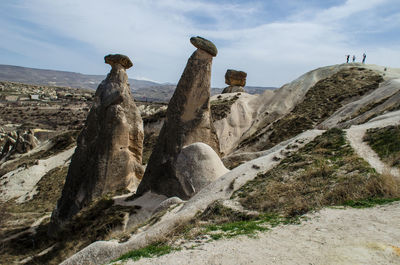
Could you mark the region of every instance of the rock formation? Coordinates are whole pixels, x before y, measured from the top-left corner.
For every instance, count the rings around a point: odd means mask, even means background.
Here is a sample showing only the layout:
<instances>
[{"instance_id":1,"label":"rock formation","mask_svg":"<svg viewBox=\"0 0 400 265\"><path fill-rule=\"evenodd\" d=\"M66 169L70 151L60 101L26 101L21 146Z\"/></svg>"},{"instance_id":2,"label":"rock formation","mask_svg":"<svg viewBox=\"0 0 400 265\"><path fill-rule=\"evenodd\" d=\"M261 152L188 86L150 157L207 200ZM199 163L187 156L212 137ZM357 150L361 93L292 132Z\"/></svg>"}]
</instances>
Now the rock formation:
<instances>
[{"instance_id":1,"label":"rock formation","mask_svg":"<svg viewBox=\"0 0 400 265\"><path fill-rule=\"evenodd\" d=\"M229 69L228 69L225 75L225 83L229 86L224 89L222 93L230 93L241 92L245 92L244 88L243 88L246 84L246 80L247 74L246 72Z\"/></svg>"},{"instance_id":2,"label":"rock formation","mask_svg":"<svg viewBox=\"0 0 400 265\"><path fill-rule=\"evenodd\" d=\"M0 162L3 162L10 158L15 154L23 154L31 150L36 147L39 143L38 139L34 135L33 130L25 131L16 131L5 133L4 130L0 130Z\"/></svg>"},{"instance_id":3,"label":"rock formation","mask_svg":"<svg viewBox=\"0 0 400 265\"><path fill-rule=\"evenodd\" d=\"M186 196L190 197L209 184L221 176L229 171L225 167L220 158L211 147L203 143L195 143L183 148L177 159L176 166L176 176L184 191Z\"/></svg>"},{"instance_id":4,"label":"rock formation","mask_svg":"<svg viewBox=\"0 0 400 265\"><path fill-rule=\"evenodd\" d=\"M150 191L170 197L175 196L185 199L189 197L176 175L176 160L181 151L184 146L197 142L202 142L208 144L215 152L219 153L219 143L211 120L210 103L210 91L211 69L213 56L217 55L217 49L213 43L200 37L193 37L190 41L194 46L198 48L190 57L172 98L169 103L166 115L166 119L162 128L155 147L149 160L143 179L138 188L137 195L141 195L148 191Z\"/></svg>"},{"instance_id":5,"label":"rock formation","mask_svg":"<svg viewBox=\"0 0 400 265\"><path fill-rule=\"evenodd\" d=\"M117 54L105 56L105 62L111 65L111 71L98 87L95 95L94 104L89 113L84 127L77 140L77 148L72 158L62 195L52 215L52 227L55 231L80 210L96 198L109 193L126 190L135 191L144 171L141 165L143 142L143 123L139 111L132 98L126 71L133 64L127 56Z\"/></svg>"}]
</instances>

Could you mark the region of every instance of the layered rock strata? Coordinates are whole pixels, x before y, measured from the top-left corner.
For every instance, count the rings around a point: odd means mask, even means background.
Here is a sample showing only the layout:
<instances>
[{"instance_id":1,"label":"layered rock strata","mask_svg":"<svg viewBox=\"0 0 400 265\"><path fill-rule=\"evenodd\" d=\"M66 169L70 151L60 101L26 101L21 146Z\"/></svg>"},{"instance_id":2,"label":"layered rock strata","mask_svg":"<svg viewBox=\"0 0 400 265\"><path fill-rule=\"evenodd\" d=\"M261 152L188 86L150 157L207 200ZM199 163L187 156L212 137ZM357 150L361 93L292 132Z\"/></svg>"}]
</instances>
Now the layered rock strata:
<instances>
[{"instance_id":1,"label":"layered rock strata","mask_svg":"<svg viewBox=\"0 0 400 265\"><path fill-rule=\"evenodd\" d=\"M172 98L169 103L164 124L161 130L155 147L149 160L143 179L138 188L137 195L141 195L148 191L150 191L170 197L177 196L182 199L186 199L190 197L190 193L186 192L176 174L176 164L177 158L183 147L196 142L202 142L210 146L215 152L219 154L219 143L211 120L210 101L210 92L211 70L213 56L217 55L217 49L213 43L200 37L193 37L190 41L198 49L193 53L189 59Z\"/></svg>"},{"instance_id":2,"label":"layered rock strata","mask_svg":"<svg viewBox=\"0 0 400 265\"><path fill-rule=\"evenodd\" d=\"M88 115L85 126L78 137L76 150L72 158L62 195L52 215L52 228L62 227L64 223L95 199L104 195L126 190L135 191L143 175L143 169L141 165L144 134L143 129L143 123L138 109L132 97L126 70L133 65L127 56L117 54L105 56L105 62L111 65L111 71L98 87L95 95L94 104Z\"/></svg>"}]
</instances>

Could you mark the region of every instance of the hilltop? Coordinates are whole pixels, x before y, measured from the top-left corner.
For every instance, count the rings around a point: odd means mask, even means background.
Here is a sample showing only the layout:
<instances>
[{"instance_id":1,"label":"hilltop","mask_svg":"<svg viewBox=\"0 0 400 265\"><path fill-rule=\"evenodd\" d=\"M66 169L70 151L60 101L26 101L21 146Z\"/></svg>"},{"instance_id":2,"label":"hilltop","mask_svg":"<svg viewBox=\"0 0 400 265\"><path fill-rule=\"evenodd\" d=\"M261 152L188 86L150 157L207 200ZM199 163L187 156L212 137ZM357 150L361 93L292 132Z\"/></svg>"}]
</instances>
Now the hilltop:
<instances>
[{"instance_id":1,"label":"hilltop","mask_svg":"<svg viewBox=\"0 0 400 265\"><path fill-rule=\"evenodd\" d=\"M0 164L0 197L3 209L1 238L4 246L0 253L1 259L7 262L19 261L26 264L104 264L116 259L131 259L128 264L139 258L167 255L156 259L142 259L139 264L169 264L184 263L205 264L270 260L271 255L280 264L342 262L356 263L374 260L378 264L394 264L400 260L398 241L400 231L395 224L399 222L400 177L398 160L400 156L400 69L354 63L322 67L309 72L275 90L267 90L257 96L243 92L215 95L211 97L210 107L212 123L219 141L221 162L230 170L186 200L149 192L136 199L132 193L111 194L94 202L77 215L60 240L47 237L50 213L60 195L74 148L78 129L82 127L83 117L76 115L80 127L70 128L57 121L55 126L50 127L45 123L36 122L24 127L38 132L45 129L53 131L56 136L48 135L40 141L39 145L26 153L14 153ZM144 146L143 165L147 162L165 120L167 105L159 103L137 102L144 124ZM75 104L83 104L83 96L77 102L69 101L65 108L73 109ZM293 252L287 258L287 249L298 248L300 256ZM10 128L22 129L11 125L20 121L7 118ZM218 156L208 166L217 168ZM42 118L49 116L55 115L43 112ZM269 246L262 250L256 245ZM376 208L358 209L380 205ZM248 249L252 255L244 254ZM247 238L257 235L261 238Z\"/></svg>"}]
</instances>

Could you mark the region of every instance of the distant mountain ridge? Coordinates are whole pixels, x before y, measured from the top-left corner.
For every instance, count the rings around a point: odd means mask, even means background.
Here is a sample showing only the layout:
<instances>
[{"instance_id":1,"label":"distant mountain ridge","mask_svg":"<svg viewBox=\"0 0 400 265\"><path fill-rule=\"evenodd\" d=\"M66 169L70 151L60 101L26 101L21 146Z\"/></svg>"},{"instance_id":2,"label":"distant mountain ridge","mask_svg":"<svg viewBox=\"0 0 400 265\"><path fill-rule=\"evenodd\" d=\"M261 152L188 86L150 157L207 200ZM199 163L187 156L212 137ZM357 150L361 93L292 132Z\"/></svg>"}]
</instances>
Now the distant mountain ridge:
<instances>
[{"instance_id":1,"label":"distant mountain ridge","mask_svg":"<svg viewBox=\"0 0 400 265\"><path fill-rule=\"evenodd\" d=\"M97 89L97 88L101 81L105 79L106 75L89 75L73 72L32 68L17 66L0 64L0 81L8 81L39 85L54 86L68 87L88 89ZM139 100L158 101L166 102L171 98L174 92L176 85L167 83L163 84L146 80L130 79L129 80L132 92L135 98ZM259 94L268 89L276 89L273 87L245 87L246 91L251 94ZM222 92L223 88L211 88L211 95L217 94Z\"/></svg>"},{"instance_id":2,"label":"distant mountain ridge","mask_svg":"<svg viewBox=\"0 0 400 265\"><path fill-rule=\"evenodd\" d=\"M96 89L100 82L105 79L106 75L89 75L73 72L32 68L8 65L0 65L0 80L18 82L30 84L57 86L92 89ZM155 82L145 80L129 79L130 82L134 89L159 85L161 85Z\"/></svg>"}]
</instances>

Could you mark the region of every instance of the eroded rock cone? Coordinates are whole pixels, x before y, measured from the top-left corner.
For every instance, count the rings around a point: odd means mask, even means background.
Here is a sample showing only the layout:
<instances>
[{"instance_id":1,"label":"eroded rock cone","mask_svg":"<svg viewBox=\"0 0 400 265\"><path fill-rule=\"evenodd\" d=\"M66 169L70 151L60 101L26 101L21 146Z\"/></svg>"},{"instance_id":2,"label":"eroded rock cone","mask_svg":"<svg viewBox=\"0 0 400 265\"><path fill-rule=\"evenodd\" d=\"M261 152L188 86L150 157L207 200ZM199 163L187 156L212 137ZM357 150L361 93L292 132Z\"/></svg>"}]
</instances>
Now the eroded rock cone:
<instances>
[{"instance_id":1,"label":"eroded rock cone","mask_svg":"<svg viewBox=\"0 0 400 265\"><path fill-rule=\"evenodd\" d=\"M246 80L247 74L246 72L229 69L228 69L225 75L225 83L229 86L224 89L222 93L230 93L241 92L245 92L244 88L243 88L246 84Z\"/></svg>"},{"instance_id":2,"label":"eroded rock cone","mask_svg":"<svg viewBox=\"0 0 400 265\"><path fill-rule=\"evenodd\" d=\"M146 192L150 191L170 197L177 196L184 200L191 196L183 188L176 175L176 161L179 154L184 146L197 142L202 142L208 144L213 150L219 154L219 143L211 120L210 103L210 86L212 59L217 53L217 49L213 43L202 38L196 37L192 37L191 42L197 49L189 59L172 98L169 103L164 124L161 130L155 147L149 160L143 179L138 188L137 195L141 195Z\"/></svg>"},{"instance_id":3,"label":"eroded rock cone","mask_svg":"<svg viewBox=\"0 0 400 265\"><path fill-rule=\"evenodd\" d=\"M111 65L111 71L98 87L95 95L94 104L89 113L84 127L77 140L77 147L72 158L62 195L52 215L52 229L56 230L62 227L65 221L67 221L79 211L93 200L105 194L126 190L135 191L143 175L143 169L141 165L144 134L143 129L143 123L139 111L132 98L127 75L125 69L132 67L132 63L127 56L117 54L105 56L105 62Z\"/></svg>"}]
</instances>

